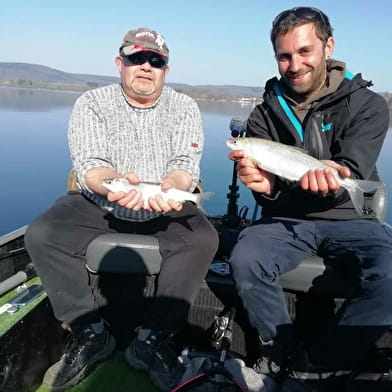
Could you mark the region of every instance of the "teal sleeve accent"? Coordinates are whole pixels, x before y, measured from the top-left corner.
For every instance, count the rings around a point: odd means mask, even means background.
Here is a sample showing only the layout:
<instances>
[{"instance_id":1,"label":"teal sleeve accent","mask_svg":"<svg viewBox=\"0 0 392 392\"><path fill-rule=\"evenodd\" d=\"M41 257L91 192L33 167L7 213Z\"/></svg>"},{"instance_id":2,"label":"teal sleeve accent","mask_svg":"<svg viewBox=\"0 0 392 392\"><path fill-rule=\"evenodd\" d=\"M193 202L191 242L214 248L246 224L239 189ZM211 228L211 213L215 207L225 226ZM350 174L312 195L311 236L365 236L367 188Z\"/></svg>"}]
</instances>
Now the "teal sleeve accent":
<instances>
[{"instance_id":1,"label":"teal sleeve accent","mask_svg":"<svg viewBox=\"0 0 392 392\"><path fill-rule=\"evenodd\" d=\"M304 135L303 129L301 124L285 100L277 83L274 83L273 86L274 91L277 97L279 103L285 113L295 128L299 136L301 141L303 141Z\"/></svg>"}]
</instances>

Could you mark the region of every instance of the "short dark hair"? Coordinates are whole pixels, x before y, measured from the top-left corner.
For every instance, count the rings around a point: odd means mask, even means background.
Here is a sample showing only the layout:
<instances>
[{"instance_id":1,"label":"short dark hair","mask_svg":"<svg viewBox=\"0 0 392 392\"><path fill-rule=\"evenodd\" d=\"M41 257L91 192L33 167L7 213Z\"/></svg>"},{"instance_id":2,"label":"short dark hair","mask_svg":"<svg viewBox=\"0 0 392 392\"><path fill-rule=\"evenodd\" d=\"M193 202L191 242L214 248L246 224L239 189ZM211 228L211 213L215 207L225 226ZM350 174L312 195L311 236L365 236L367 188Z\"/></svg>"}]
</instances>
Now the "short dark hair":
<instances>
[{"instance_id":1,"label":"short dark hair","mask_svg":"<svg viewBox=\"0 0 392 392\"><path fill-rule=\"evenodd\" d=\"M329 37L332 37L333 30L330 24L329 19L321 10L311 7L296 7L282 12L276 16L273 22L270 37L274 50L276 53L275 43L276 37L281 34L285 34L291 31L295 28L312 22L315 26L317 36L325 45Z\"/></svg>"}]
</instances>

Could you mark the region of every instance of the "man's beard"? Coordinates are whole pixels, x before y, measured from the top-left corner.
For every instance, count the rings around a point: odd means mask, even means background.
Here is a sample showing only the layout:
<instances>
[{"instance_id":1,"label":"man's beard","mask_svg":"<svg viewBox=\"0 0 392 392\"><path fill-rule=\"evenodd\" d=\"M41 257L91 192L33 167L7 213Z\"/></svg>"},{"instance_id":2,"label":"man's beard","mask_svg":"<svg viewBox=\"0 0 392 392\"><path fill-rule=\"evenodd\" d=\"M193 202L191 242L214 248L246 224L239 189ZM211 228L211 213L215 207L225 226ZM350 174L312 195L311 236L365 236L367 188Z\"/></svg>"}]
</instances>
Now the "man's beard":
<instances>
[{"instance_id":1,"label":"man's beard","mask_svg":"<svg viewBox=\"0 0 392 392\"><path fill-rule=\"evenodd\" d=\"M324 84L326 79L326 67L322 67L321 64L319 67L315 68L308 67L299 71L295 74L288 72L282 77L283 83L286 88L287 92L298 102L303 102L310 96L315 92L319 90ZM305 83L294 83L291 81L292 77L303 75L310 72L310 79Z\"/></svg>"},{"instance_id":2,"label":"man's beard","mask_svg":"<svg viewBox=\"0 0 392 392\"><path fill-rule=\"evenodd\" d=\"M153 87L149 90L141 90L137 89L132 83L131 89L132 87L133 92L138 95L145 96L149 96L155 93L156 91L156 90L155 86L151 86Z\"/></svg>"},{"instance_id":3,"label":"man's beard","mask_svg":"<svg viewBox=\"0 0 392 392\"><path fill-rule=\"evenodd\" d=\"M139 82L141 81L136 78L131 82L130 86L131 90L136 94L141 96L145 96L147 97L155 93L157 90L155 83L152 80L150 85L150 83L145 83Z\"/></svg>"}]
</instances>

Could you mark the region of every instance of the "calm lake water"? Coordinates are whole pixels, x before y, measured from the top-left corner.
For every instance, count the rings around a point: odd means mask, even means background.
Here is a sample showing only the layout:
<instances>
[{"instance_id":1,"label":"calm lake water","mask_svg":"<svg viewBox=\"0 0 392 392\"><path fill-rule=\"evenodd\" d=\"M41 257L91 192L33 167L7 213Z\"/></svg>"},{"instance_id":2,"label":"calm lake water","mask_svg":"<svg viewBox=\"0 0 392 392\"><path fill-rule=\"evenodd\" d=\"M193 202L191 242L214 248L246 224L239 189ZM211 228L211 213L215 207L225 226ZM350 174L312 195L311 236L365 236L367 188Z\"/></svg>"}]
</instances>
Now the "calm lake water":
<instances>
[{"instance_id":1,"label":"calm lake water","mask_svg":"<svg viewBox=\"0 0 392 392\"><path fill-rule=\"evenodd\" d=\"M66 192L67 177L71 166L67 144L67 125L74 101L80 93L24 89L0 88L0 132L1 136L0 151L0 236L29 223L31 219L50 206L55 199ZM206 141L201 166L203 190L215 192L214 196L205 202L205 209L210 214L224 214L227 210L227 195L232 178L233 167L227 156L229 151L225 144L226 139L230 137L229 123L232 117L247 117L253 107L232 103L199 102L201 110ZM392 136L389 132L378 163L379 171L389 190L392 185L391 157L392 145ZM239 207L249 206L248 216L252 216L254 205L253 200L248 190L240 185ZM392 223L392 212L389 207L388 222Z\"/></svg>"}]
</instances>

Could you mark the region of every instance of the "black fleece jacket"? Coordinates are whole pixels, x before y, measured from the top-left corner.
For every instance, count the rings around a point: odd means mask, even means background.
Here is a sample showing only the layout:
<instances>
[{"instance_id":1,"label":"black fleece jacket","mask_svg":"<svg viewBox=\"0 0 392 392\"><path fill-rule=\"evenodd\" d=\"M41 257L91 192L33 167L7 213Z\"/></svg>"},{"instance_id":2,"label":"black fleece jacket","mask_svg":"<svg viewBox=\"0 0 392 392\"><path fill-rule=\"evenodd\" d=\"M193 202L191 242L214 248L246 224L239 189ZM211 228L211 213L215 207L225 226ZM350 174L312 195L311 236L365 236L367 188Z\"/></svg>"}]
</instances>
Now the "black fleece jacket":
<instances>
[{"instance_id":1,"label":"black fleece jacket","mask_svg":"<svg viewBox=\"0 0 392 392\"><path fill-rule=\"evenodd\" d=\"M299 133L277 99L276 87L279 83L276 77L266 83L263 103L257 105L250 115L247 124L247 136L264 138L303 148L311 155L319 159L332 160L351 169L351 178L379 181L376 164L389 124L389 114L386 102L381 96L368 89L371 84L363 79L359 73L351 79L344 78L335 91L313 102L302 123L303 137ZM365 218L366 219L377 219L371 210L372 200L369 196L370 214L361 217L355 210L347 192L343 188L337 194L324 197L303 191L298 184L288 182L276 177L276 192L273 198L254 192L255 199L262 207L262 216L289 217L304 219L319 219L342 220Z\"/></svg>"}]
</instances>

